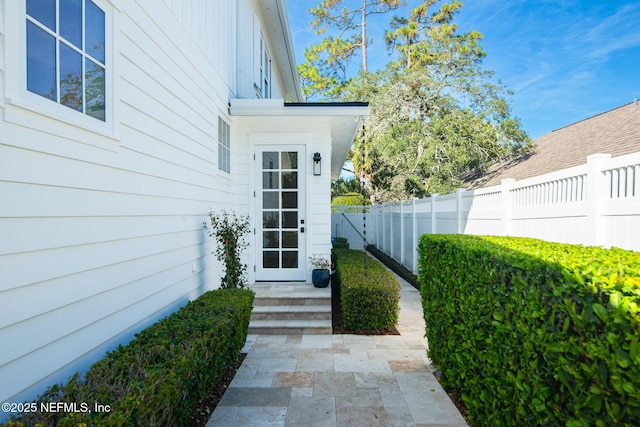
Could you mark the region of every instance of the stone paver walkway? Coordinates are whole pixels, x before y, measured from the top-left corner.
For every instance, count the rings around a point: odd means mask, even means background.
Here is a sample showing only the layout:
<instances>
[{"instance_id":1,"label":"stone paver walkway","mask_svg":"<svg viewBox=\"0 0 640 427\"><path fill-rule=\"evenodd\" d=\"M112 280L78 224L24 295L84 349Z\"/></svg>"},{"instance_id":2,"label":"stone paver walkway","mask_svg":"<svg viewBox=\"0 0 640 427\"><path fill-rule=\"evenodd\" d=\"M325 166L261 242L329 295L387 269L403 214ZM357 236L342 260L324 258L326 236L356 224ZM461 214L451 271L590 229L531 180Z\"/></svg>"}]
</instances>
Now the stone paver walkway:
<instances>
[{"instance_id":1,"label":"stone paver walkway","mask_svg":"<svg viewBox=\"0 0 640 427\"><path fill-rule=\"evenodd\" d=\"M247 356L208 422L206 427L219 426L467 426L466 422L434 376L426 352L427 343L423 336L424 326L419 292L399 277L402 287L398 330L401 336L321 335L249 335L243 351Z\"/></svg>"}]
</instances>

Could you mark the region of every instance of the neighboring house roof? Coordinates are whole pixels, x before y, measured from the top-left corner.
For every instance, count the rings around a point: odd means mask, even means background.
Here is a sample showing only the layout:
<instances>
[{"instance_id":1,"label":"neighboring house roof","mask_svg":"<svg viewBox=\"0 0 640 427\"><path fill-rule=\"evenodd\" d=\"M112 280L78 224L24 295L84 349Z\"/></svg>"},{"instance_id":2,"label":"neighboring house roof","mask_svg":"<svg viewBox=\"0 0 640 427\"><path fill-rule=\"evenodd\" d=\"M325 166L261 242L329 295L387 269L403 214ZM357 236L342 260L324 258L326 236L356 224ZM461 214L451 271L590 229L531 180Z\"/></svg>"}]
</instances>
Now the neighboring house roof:
<instances>
[{"instance_id":1,"label":"neighboring house roof","mask_svg":"<svg viewBox=\"0 0 640 427\"><path fill-rule=\"evenodd\" d=\"M499 185L502 179L511 178L519 180L585 164L587 156L598 153L608 153L614 157L640 151L640 103L633 102L555 130L542 136L534 141L536 148L531 154L508 161L492 165L483 176L465 182L464 187L470 189Z\"/></svg>"}]
</instances>

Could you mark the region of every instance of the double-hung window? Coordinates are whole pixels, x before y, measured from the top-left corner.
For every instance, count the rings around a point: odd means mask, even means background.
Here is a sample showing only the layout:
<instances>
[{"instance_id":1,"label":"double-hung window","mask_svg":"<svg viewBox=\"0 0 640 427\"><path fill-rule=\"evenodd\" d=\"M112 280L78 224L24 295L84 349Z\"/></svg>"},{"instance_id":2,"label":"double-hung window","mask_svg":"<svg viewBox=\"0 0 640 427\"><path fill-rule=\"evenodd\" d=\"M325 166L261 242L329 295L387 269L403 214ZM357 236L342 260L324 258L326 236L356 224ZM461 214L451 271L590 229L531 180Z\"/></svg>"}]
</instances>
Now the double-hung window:
<instances>
[{"instance_id":1,"label":"double-hung window","mask_svg":"<svg viewBox=\"0 0 640 427\"><path fill-rule=\"evenodd\" d=\"M260 93L263 98L271 98L271 60L265 41L261 36L260 41Z\"/></svg>"},{"instance_id":2,"label":"double-hung window","mask_svg":"<svg viewBox=\"0 0 640 427\"><path fill-rule=\"evenodd\" d=\"M106 68L105 49L105 12L91 0L27 0L26 4L27 90L77 111L105 122L105 72Z\"/></svg>"},{"instance_id":3,"label":"double-hung window","mask_svg":"<svg viewBox=\"0 0 640 427\"><path fill-rule=\"evenodd\" d=\"M224 121L221 117L218 117L218 168L225 172L230 173L230 127L228 123Z\"/></svg>"}]
</instances>

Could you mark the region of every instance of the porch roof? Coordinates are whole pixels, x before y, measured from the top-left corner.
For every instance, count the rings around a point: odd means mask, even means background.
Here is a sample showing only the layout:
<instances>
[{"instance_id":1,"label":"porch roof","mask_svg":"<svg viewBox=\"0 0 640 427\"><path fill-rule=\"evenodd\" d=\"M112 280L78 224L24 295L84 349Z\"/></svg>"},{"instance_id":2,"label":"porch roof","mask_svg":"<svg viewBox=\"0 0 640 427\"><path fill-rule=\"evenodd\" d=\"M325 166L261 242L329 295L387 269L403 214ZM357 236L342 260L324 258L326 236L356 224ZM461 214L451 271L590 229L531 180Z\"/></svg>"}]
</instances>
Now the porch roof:
<instances>
[{"instance_id":1,"label":"porch roof","mask_svg":"<svg viewBox=\"0 0 640 427\"><path fill-rule=\"evenodd\" d=\"M329 119L332 142L331 169L331 179L336 180L339 176L351 146L365 116L370 115L370 108L367 103L362 102L298 103L286 103L281 99L231 99L229 111L231 116L260 116L283 117L316 117L324 119Z\"/></svg>"}]
</instances>

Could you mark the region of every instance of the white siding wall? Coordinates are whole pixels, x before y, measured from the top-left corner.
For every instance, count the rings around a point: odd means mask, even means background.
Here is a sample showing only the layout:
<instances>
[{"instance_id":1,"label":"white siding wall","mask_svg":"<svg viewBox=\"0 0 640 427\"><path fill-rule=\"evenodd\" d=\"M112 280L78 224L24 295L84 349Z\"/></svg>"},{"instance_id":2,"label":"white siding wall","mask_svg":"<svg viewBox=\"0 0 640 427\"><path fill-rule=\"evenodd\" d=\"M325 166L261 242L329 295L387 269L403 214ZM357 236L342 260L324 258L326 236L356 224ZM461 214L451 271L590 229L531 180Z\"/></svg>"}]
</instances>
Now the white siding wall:
<instances>
[{"instance_id":1,"label":"white siding wall","mask_svg":"<svg viewBox=\"0 0 640 427\"><path fill-rule=\"evenodd\" d=\"M247 213L247 191L247 146L240 146L234 123L226 114L229 96L235 96L236 78L245 78L235 69L236 5L234 0L209 0L118 2L122 10L108 10L114 21L106 42L114 47L111 78L114 116L106 131L78 126L50 112L50 101L43 100L39 109L22 100L24 81L16 65L10 81L5 81L5 65L24 62L24 41L8 40L3 23L12 21L12 37L19 39L24 23L24 14L0 17L0 228L0 401L20 401L42 391L44 387L88 366L117 343L127 341L137 331L205 291L218 286L220 267L211 252L214 246L201 227L209 209L231 208ZM232 174L217 170L217 118L220 114L232 127ZM237 7L248 14L254 3L241 1ZM0 11L16 11L0 0ZM5 88L13 88L5 103ZM242 21L237 28L251 27Z\"/></svg>"}]
</instances>

